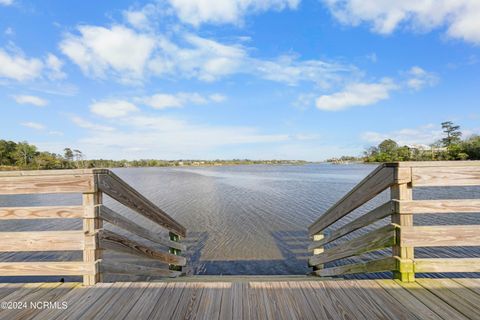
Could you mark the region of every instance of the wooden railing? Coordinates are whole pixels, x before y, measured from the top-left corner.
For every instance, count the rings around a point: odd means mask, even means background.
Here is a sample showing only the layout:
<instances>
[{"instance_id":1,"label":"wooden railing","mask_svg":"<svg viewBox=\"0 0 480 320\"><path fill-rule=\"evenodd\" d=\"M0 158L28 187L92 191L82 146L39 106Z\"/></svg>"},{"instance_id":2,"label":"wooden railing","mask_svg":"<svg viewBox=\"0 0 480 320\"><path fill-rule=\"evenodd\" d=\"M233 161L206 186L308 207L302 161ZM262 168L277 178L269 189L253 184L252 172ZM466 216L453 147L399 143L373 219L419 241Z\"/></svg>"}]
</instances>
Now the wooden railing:
<instances>
[{"instance_id":1,"label":"wooden railing","mask_svg":"<svg viewBox=\"0 0 480 320\"><path fill-rule=\"evenodd\" d=\"M480 192L475 193L475 199L439 200L412 200L412 187L437 187L480 186L480 161L442 161L440 162L404 162L383 164L378 167L309 227L309 234L314 239L308 249L314 253L308 264L313 267L315 275L324 276L336 276L350 274L392 271L395 278L408 282L414 281L416 273L457 272L480 272L480 258L458 258L416 259L413 250L418 247L433 247L480 246L480 225L415 226L413 222L413 216L422 214L471 213L480 213ZM325 229L331 226L387 189L390 189L390 201L385 203L326 234ZM391 247L393 255L358 263L353 263L324 268L324 264L380 250ZM339 244L332 246L334 242L391 215L391 223ZM328 243L331 248L324 248Z\"/></svg>"},{"instance_id":2,"label":"wooden railing","mask_svg":"<svg viewBox=\"0 0 480 320\"><path fill-rule=\"evenodd\" d=\"M0 172L0 195L67 193L82 193L83 205L73 206L7 207L0 207L0 220L49 219L83 219L83 230L57 231L0 232L0 252L63 251L83 250L83 261L30 262L0 262L0 276L83 276L83 285L92 285L101 281L104 274L118 274L175 277L182 273L182 268L186 263L186 259L179 254L187 249L178 240L186 235L186 229L180 224L109 170L97 169L79 170L23 171L7 172ZM134 211L136 215L147 218L150 223L155 224L169 231L169 238L142 226L138 223L119 214L103 204L103 193ZM103 253L108 250L135 255L143 258L152 259L159 262L159 267L144 266L133 263L109 262L102 259ZM103 228L104 221L155 244L151 246L135 241L128 237ZM166 247L165 251L158 249L157 245ZM170 268L163 268L160 264L168 264Z\"/></svg>"}]
</instances>

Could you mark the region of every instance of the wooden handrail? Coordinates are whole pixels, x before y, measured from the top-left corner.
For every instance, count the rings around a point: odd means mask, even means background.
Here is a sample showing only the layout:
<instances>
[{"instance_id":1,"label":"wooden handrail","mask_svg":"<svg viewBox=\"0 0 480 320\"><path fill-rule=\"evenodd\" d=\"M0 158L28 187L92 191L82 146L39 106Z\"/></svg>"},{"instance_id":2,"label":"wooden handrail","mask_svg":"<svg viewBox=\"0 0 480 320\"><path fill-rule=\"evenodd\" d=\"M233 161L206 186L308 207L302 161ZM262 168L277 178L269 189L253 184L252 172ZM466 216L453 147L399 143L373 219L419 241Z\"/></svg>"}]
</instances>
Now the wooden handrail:
<instances>
[{"instance_id":1,"label":"wooden handrail","mask_svg":"<svg viewBox=\"0 0 480 320\"><path fill-rule=\"evenodd\" d=\"M102 205L98 207L99 213L99 217L104 220L114 225L132 233L138 236L146 239L161 245L169 248L173 248L184 251L186 250L186 246L178 242L175 242L164 238L157 233L151 231L126 218L105 206Z\"/></svg>"},{"instance_id":2,"label":"wooden handrail","mask_svg":"<svg viewBox=\"0 0 480 320\"><path fill-rule=\"evenodd\" d=\"M379 166L309 227L309 233L313 240L309 248L314 254L309 260L309 264L314 267L315 274L322 276L335 276L354 273L393 271L394 277L407 282L415 280L415 272L479 272L480 258L418 259L414 257L414 247L453 246L480 246L480 226L475 225L459 226L413 226L413 214L480 213L480 199L456 199L412 200L412 187L453 186L480 186L480 161L440 161L438 162L410 162L386 163ZM346 216L390 187L391 200L336 229L326 236L323 234L325 229ZM392 246L392 256L370 261L325 268L323 264ZM354 238L328 249L322 248L327 244L331 245L335 241L391 215L391 225ZM393 234L385 231L395 225Z\"/></svg>"},{"instance_id":3,"label":"wooden handrail","mask_svg":"<svg viewBox=\"0 0 480 320\"><path fill-rule=\"evenodd\" d=\"M99 190L107 195L140 214L165 228L183 237L186 237L186 228L184 227L172 218L166 213L126 183L111 171L105 174L99 174L97 177Z\"/></svg>"},{"instance_id":4,"label":"wooden handrail","mask_svg":"<svg viewBox=\"0 0 480 320\"><path fill-rule=\"evenodd\" d=\"M80 170L52 170L0 172L0 195L56 193L81 193L83 197L83 204L79 206L2 207L0 207L0 220L53 219L83 219L83 230L14 232L0 232L0 252L43 251L83 251L83 261L29 262L0 262L0 275L10 276L69 275L81 275L84 279L84 285L92 285L101 280L101 275L106 273L174 277L181 275L181 266L186 265L186 259L179 254L187 248L177 240L186 236L186 228L109 170L101 169L82 169ZM170 232L169 240L102 205L103 193ZM159 267L145 266L107 261L101 258L105 250L121 251L158 261ZM162 249L132 240L127 236L114 233L103 228L103 220L129 233L166 248ZM165 264L170 265L170 269L164 269Z\"/></svg>"},{"instance_id":5,"label":"wooden handrail","mask_svg":"<svg viewBox=\"0 0 480 320\"><path fill-rule=\"evenodd\" d=\"M364 179L346 195L328 210L309 227L309 234L312 236L320 232L362 205L395 183L395 170L392 168L384 166L380 166L376 169Z\"/></svg>"}]
</instances>

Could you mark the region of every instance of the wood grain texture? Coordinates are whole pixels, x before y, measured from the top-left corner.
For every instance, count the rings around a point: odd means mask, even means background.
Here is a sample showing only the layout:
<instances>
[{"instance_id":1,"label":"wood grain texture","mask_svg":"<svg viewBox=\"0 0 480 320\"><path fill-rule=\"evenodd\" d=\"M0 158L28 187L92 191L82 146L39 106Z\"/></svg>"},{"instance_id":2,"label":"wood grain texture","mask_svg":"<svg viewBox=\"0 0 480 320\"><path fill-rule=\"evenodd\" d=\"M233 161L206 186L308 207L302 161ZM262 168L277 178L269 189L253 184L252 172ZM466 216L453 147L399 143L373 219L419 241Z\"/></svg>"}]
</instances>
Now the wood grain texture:
<instances>
[{"instance_id":1,"label":"wood grain texture","mask_svg":"<svg viewBox=\"0 0 480 320\"><path fill-rule=\"evenodd\" d=\"M94 193L84 193L82 196L85 217L83 220L84 241L87 243L91 243L92 245L83 249L83 261L92 265L94 265L97 260L101 259L102 251L100 250L97 235L97 231L103 227L103 223L101 219L98 218L97 206L102 203L102 193L98 191ZM84 285L93 285L96 283L101 281L101 277L100 273L96 273L93 275L87 274L83 276L83 281ZM97 180L95 176L95 181Z\"/></svg>"},{"instance_id":2,"label":"wood grain texture","mask_svg":"<svg viewBox=\"0 0 480 320\"><path fill-rule=\"evenodd\" d=\"M68 276L90 274L95 274L95 265L93 264L81 262L0 262L0 275L3 276Z\"/></svg>"},{"instance_id":3,"label":"wood grain texture","mask_svg":"<svg viewBox=\"0 0 480 320\"><path fill-rule=\"evenodd\" d=\"M395 201L396 211L402 214L433 214L440 213L438 214L447 213L480 213L480 200L476 199L463 199L461 200L415 200L407 201L409 200L399 201Z\"/></svg>"},{"instance_id":4,"label":"wood grain texture","mask_svg":"<svg viewBox=\"0 0 480 320\"><path fill-rule=\"evenodd\" d=\"M369 261L367 262L352 264L328 268L315 271L316 275L324 277L344 275L350 274L379 272L390 271L396 270L397 266L397 260L393 257L387 257L387 258Z\"/></svg>"},{"instance_id":5,"label":"wood grain texture","mask_svg":"<svg viewBox=\"0 0 480 320\"><path fill-rule=\"evenodd\" d=\"M350 233L354 231L369 225L392 214L394 209L393 202L387 202L347 224L335 230L323 239L318 241L314 241L309 245L308 250L312 251L316 248L318 248Z\"/></svg>"},{"instance_id":6,"label":"wood grain texture","mask_svg":"<svg viewBox=\"0 0 480 320\"><path fill-rule=\"evenodd\" d=\"M456 226L423 226L401 227L400 231L401 237L400 241L402 246L411 247L424 247L447 246L480 246L480 225L470 225L460 226L454 225Z\"/></svg>"},{"instance_id":7,"label":"wood grain texture","mask_svg":"<svg viewBox=\"0 0 480 320\"><path fill-rule=\"evenodd\" d=\"M154 250L113 232L106 230L101 230L99 233L99 240L101 249L111 250L128 253L154 259L170 264L182 266L186 265L186 259L183 257L162 252Z\"/></svg>"},{"instance_id":8,"label":"wood grain texture","mask_svg":"<svg viewBox=\"0 0 480 320\"><path fill-rule=\"evenodd\" d=\"M69 174L67 170L63 175L40 175L32 176L28 175L22 176L12 176L0 177L0 194L8 195L15 194L34 194L57 193L73 193L94 192L95 190L93 175L85 174Z\"/></svg>"},{"instance_id":9,"label":"wood grain texture","mask_svg":"<svg viewBox=\"0 0 480 320\"><path fill-rule=\"evenodd\" d=\"M406 290L416 299L421 302L432 310L433 310L444 319L458 319L465 320L469 319L450 305L451 299L443 300L436 295L431 292L418 284L419 283L413 282L408 283L397 280L396 279L396 283Z\"/></svg>"},{"instance_id":10,"label":"wood grain texture","mask_svg":"<svg viewBox=\"0 0 480 320\"><path fill-rule=\"evenodd\" d=\"M412 310L421 319L435 319L437 320L444 319L441 314L437 314L435 308L431 309L422 302L416 299L412 299L412 297L408 290L400 286L396 283L386 279L378 279L373 282L381 287L397 301L409 310Z\"/></svg>"},{"instance_id":11,"label":"wood grain texture","mask_svg":"<svg viewBox=\"0 0 480 320\"><path fill-rule=\"evenodd\" d=\"M408 266L399 270L393 271L393 277L396 279L400 279L407 282L413 282L415 279L415 275L413 269L414 248L412 246L404 245L401 241L402 235L397 228L396 233L396 242L392 249L392 256L401 258ZM390 187L390 196L392 201L398 200L399 201L410 201L413 197L412 184L402 183L404 184L396 184ZM399 210L391 216L391 222L398 225L401 227L408 227L413 226L413 215L402 214ZM408 269L412 272L403 272L402 269Z\"/></svg>"},{"instance_id":12,"label":"wood grain texture","mask_svg":"<svg viewBox=\"0 0 480 320\"><path fill-rule=\"evenodd\" d=\"M127 184L117 176L110 172L111 173L98 175L98 188L109 196L126 206L140 214L170 231L171 231L183 237L186 237L186 229L166 213L134 189Z\"/></svg>"},{"instance_id":13,"label":"wood grain texture","mask_svg":"<svg viewBox=\"0 0 480 320\"><path fill-rule=\"evenodd\" d=\"M162 236L149 230L122 216L107 207L103 205L99 207L99 217L104 220L114 225L132 233L140 237L144 238L161 245L168 247L173 248L184 251L186 250L186 246L178 242L171 241L162 237Z\"/></svg>"},{"instance_id":14,"label":"wood grain texture","mask_svg":"<svg viewBox=\"0 0 480 320\"><path fill-rule=\"evenodd\" d=\"M480 319L480 296L461 284L450 279L426 279L422 278L417 280L420 285L434 294L443 300L448 301L450 305L465 316L471 319Z\"/></svg>"},{"instance_id":15,"label":"wood grain texture","mask_svg":"<svg viewBox=\"0 0 480 320\"><path fill-rule=\"evenodd\" d=\"M414 268L415 272L424 273L449 272L480 272L480 258L425 258L421 259L414 259Z\"/></svg>"},{"instance_id":16,"label":"wood grain texture","mask_svg":"<svg viewBox=\"0 0 480 320\"><path fill-rule=\"evenodd\" d=\"M0 207L0 220L12 220L17 219L21 220L28 219L52 219L77 218L82 218L84 215L84 210L83 206L45 206L43 207Z\"/></svg>"},{"instance_id":17,"label":"wood grain texture","mask_svg":"<svg viewBox=\"0 0 480 320\"><path fill-rule=\"evenodd\" d=\"M472 166L458 167L416 167L412 168L412 182L413 186L421 186L425 187L430 186L473 186L480 185L480 166Z\"/></svg>"},{"instance_id":18,"label":"wood grain texture","mask_svg":"<svg viewBox=\"0 0 480 320\"><path fill-rule=\"evenodd\" d=\"M86 245L84 241L84 233L81 231L37 231L33 232L0 232L0 252L14 252L37 251L59 251L80 250L84 250Z\"/></svg>"},{"instance_id":19,"label":"wood grain texture","mask_svg":"<svg viewBox=\"0 0 480 320\"><path fill-rule=\"evenodd\" d=\"M277 320L282 319L363 319L367 320L402 319L478 319L479 296L474 289L479 285L468 279L427 279L421 286L417 283L401 283L390 280L288 281L290 282L250 280L225 282L220 275L215 282L201 282L191 283L176 281L127 283L97 284L91 287L84 287L66 284L37 284L33 286L16 283L17 289L9 295L8 300L36 301L43 298L68 302L68 308L64 310L49 309L45 310L28 309L28 311L0 313L0 318L11 319L145 319L253 319ZM63 288L62 294L53 292Z\"/></svg>"},{"instance_id":20,"label":"wood grain texture","mask_svg":"<svg viewBox=\"0 0 480 320\"><path fill-rule=\"evenodd\" d=\"M121 274L133 275L154 276L159 276L172 278L180 276L181 272L158 268L148 267L140 265L134 264L114 262L108 262L103 259L100 263L100 271L104 273Z\"/></svg>"},{"instance_id":21,"label":"wood grain texture","mask_svg":"<svg viewBox=\"0 0 480 320\"><path fill-rule=\"evenodd\" d=\"M107 169L98 169L71 169L49 170L24 170L4 171L0 171L0 178L9 177L15 177L24 176L28 177L35 176L51 176L74 175L87 175L107 173L111 171Z\"/></svg>"},{"instance_id":22,"label":"wood grain texture","mask_svg":"<svg viewBox=\"0 0 480 320\"><path fill-rule=\"evenodd\" d=\"M469 160L465 161L460 161L454 160L456 161L404 161L398 162L386 163L383 165L390 167L397 167L401 168L405 167L409 168L418 167L422 168L423 167L480 167L480 161L473 161Z\"/></svg>"},{"instance_id":23,"label":"wood grain texture","mask_svg":"<svg viewBox=\"0 0 480 320\"><path fill-rule=\"evenodd\" d=\"M392 246L395 242L395 232L396 226L392 224L386 226L368 233L357 238L345 242L337 246L327 250L320 254L309 258L309 265L312 266L333 261L381 249Z\"/></svg>"},{"instance_id":24,"label":"wood grain texture","mask_svg":"<svg viewBox=\"0 0 480 320\"><path fill-rule=\"evenodd\" d=\"M395 168L391 168L383 166L380 166L369 175L356 186L346 195L327 211L309 227L309 232L310 236L320 232L365 203L395 183Z\"/></svg>"}]
</instances>

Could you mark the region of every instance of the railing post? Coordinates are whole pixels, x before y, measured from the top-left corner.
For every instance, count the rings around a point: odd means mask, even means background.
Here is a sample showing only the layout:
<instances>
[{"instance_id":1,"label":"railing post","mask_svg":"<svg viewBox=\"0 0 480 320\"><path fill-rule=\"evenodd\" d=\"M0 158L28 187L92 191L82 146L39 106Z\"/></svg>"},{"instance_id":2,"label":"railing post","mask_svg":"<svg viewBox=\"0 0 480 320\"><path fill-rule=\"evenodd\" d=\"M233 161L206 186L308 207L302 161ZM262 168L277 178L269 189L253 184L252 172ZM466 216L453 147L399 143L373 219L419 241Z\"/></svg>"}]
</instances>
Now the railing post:
<instances>
[{"instance_id":1,"label":"railing post","mask_svg":"<svg viewBox=\"0 0 480 320\"><path fill-rule=\"evenodd\" d=\"M325 238L323 233L318 233L313 236L313 241L319 241ZM322 253L324 252L324 248L323 246L321 247L315 248L313 252L313 255L317 255ZM320 264L313 267L313 271L317 271L318 270L323 269L324 265L322 264Z\"/></svg>"},{"instance_id":2,"label":"railing post","mask_svg":"<svg viewBox=\"0 0 480 320\"><path fill-rule=\"evenodd\" d=\"M170 240L175 242L179 242L180 238L180 236L172 232L169 232L169 236ZM176 255L180 255L181 254L181 250L175 248L169 247L169 253ZM182 266L170 265L169 264L169 269L171 270L178 271L182 271Z\"/></svg>"},{"instance_id":3,"label":"railing post","mask_svg":"<svg viewBox=\"0 0 480 320\"><path fill-rule=\"evenodd\" d=\"M404 282L411 282L415 281L415 275L413 266L414 252L414 247L404 247L401 243L401 227L408 226L413 226L413 215L409 214L402 214L402 212L395 212L391 219L392 223L399 225L400 229L396 229L396 242L392 249L392 256L400 258L399 264L396 271L393 272L394 279L398 279ZM405 179L405 175L410 175L412 169L408 168L401 168L397 167L397 177L403 176L403 179L397 179L399 182L390 187L391 200L412 200L412 188L411 179Z\"/></svg>"},{"instance_id":4,"label":"railing post","mask_svg":"<svg viewBox=\"0 0 480 320\"><path fill-rule=\"evenodd\" d=\"M85 234L85 238L84 240L85 246L83 252L83 262L93 264L93 268L95 271L93 275L83 275L83 284L86 286L90 286L101 281L99 272L96 265L97 260L101 259L101 251L99 247L98 239L96 233L97 230L103 228L103 221L99 218L97 209L100 204L102 204L102 194L97 187L97 178L95 174L93 177L96 191L92 193L83 193L83 205L85 211L83 221L83 230Z\"/></svg>"}]
</instances>

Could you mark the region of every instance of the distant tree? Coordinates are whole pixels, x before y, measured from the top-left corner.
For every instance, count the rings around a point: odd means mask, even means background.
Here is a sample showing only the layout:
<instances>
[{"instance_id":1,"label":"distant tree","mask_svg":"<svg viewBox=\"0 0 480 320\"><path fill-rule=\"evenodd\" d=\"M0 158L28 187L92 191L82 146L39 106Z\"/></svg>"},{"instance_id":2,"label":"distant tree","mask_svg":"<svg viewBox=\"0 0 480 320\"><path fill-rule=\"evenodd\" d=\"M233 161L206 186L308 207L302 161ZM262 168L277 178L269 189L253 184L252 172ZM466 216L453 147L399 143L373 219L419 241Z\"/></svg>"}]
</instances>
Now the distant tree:
<instances>
[{"instance_id":1,"label":"distant tree","mask_svg":"<svg viewBox=\"0 0 480 320\"><path fill-rule=\"evenodd\" d=\"M84 168L85 166L84 161L84 157L83 153L79 150L78 149L74 149L73 151L75 162L76 160L76 166Z\"/></svg>"},{"instance_id":2,"label":"distant tree","mask_svg":"<svg viewBox=\"0 0 480 320\"><path fill-rule=\"evenodd\" d=\"M379 151L385 153L391 154L395 152L397 150L398 146L398 145L394 140L390 139L385 139L387 140L382 141L378 146Z\"/></svg>"},{"instance_id":3,"label":"distant tree","mask_svg":"<svg viewBox=\"0 0 480 320\"><path fill-rule=\"evenodd\" d=\"M16 148L17 144L16 143L12 141L0 140L0 165L13 165L15 164L14 155Z\"/></svg>"},{"instance_id":4,"label":"distant tree","mask_svg":"<svg viewBox=\"0 0 480 320\"><path fill-rule=\"evenodd\" d=\"M28 144L27 142L21 142L16 145L16 149L14 155L16 162L18 165L26 167L33 162L34 157L36 156L37 150L36 146Z\"/></svg>"},{"instance_id":5,"label":"distant tree","mask_svg":"<svg viewBox=\"0 0 480 320\"><path fill-rule=\"evenodd\" d=\"M480 160L480 135L474 135L462 142L461 147L462 145L462 152L468 155L468 159L473 160Z\"/></svg>"},{"instance_id":6,"label":"distant tree","mask_svg":"<svg viewBox=\"0 0 480 320\"><path fill-rule=\"evenodd\" d=\"M35 158L35 162L38 169L60 169L63 167L62 160L60 157L53 153L47 152L40 152Z\"/></svg>"},{"instance_id":7,"label":"distant tree","mask_svg":"<svg viewBox=\"0 0 480 320\"><path fill-rule=\"evenodd\" d=\"M461 140L462 133L460 130L460 126L458 125L454 125L452 121L448 121L446 122L442 122L441 124L443 131L446 135L447 136L442 139L442 144L446 147L450 147L451 145L458 144Z\"/></svg>"},{"instance_id":8,"label":"distant tree","mask_svg":"<svg viewBox=\"0 0 480 320\"><path fill-rule=\"evenodd\" d=\"M65 148L64 151L64 158L69 161L73 161L74 157L74 155L73 151L69 148Z\"/></svg>"}]
</instances>

